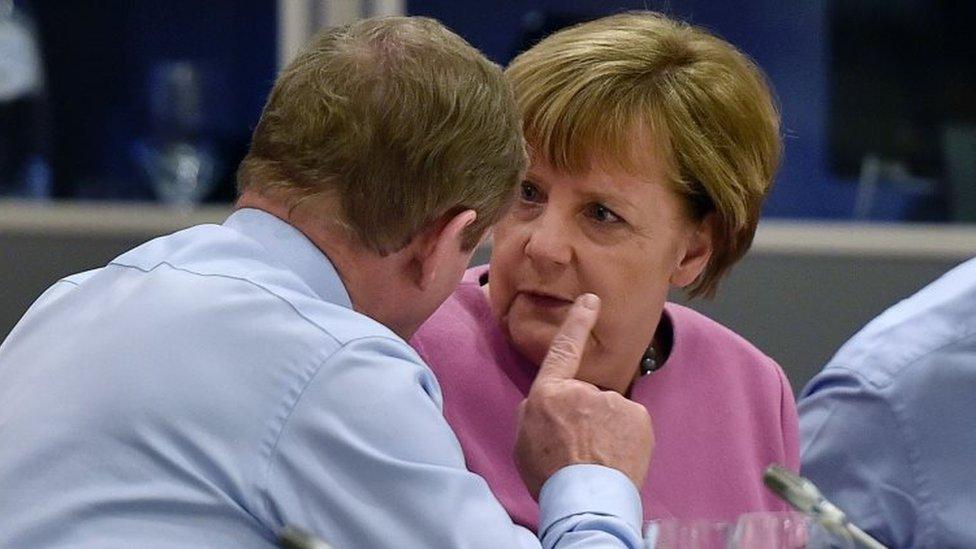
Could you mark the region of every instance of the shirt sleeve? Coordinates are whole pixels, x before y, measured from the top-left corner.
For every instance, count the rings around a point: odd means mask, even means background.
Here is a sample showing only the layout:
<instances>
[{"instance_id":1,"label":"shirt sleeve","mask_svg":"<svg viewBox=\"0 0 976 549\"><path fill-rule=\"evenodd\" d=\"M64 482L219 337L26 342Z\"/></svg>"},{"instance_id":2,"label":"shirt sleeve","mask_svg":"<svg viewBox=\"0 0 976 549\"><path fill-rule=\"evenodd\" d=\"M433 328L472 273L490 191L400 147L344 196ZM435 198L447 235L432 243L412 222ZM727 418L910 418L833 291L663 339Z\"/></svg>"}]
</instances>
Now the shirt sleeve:
<instances>
[{"instance_id":1,"label":"shirt sleeve","mask_svg":"<svg viewBox=\"0 0 976 549\"><path fill-rule=\"evenodd\" d=\"M913 537L919 518L918 507L911 494L915 492L913 471L909 462L904 433L897 417L884 394L853 371L833 365L813 379L802 395L799 406L801 436L803 441L801 452L802 474L814 482L825 496L843 510L854 523L889 547L908 547L914 545Z\"/></svg>"},{"instance_id":2,"label":"shirt sleeve","mask_svg":"<svg viewBox=\"0 0 976 549\"><path fill-rule=\"evenodd\" d=\"M538 538L527 529L514 525L483 479L466 469L459 443L441 413L439 388L431 373L405 344L389 338L377 337L351 341L328 359L313 376L289 412L269 458L264 489L264 517L275 530L289 524L310 530L337 547L460 548L541 547ZM552 509L542 547L640 547L640 500L634 487L629 491L611 468L578 466L565 468L546 483L542 510ZM590 500L577 496L588 492L594 495Z\"/></svg>"},{"instance_id":3,"label":"shirt sleeve","mask_svg":"<svg viewBox=\"0 0 976 549\"><path fill-rule=\"evenodd\" d=\"M540 492L540 517L539 534L545 547L618 547L623 540L626 547L640 547L642 542L638 533L643 517L639 494L633 483L620 471L595 465L581 464L563 468L547 480ZM602 514L595 513L594 509L602 509Z\"/></svg>"}]
</instances>

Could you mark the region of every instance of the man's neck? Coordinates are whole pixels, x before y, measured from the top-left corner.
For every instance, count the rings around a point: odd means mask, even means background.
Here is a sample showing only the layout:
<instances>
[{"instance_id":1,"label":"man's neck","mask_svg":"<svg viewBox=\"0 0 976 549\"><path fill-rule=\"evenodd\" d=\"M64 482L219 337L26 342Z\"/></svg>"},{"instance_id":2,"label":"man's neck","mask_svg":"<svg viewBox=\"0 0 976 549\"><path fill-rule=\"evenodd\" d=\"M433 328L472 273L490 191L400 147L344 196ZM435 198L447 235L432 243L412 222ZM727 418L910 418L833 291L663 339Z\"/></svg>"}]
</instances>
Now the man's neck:
<instances>
[{"instance_id":1,"label":"man's neck","mask_svg":"<svg viewBox=\"0 0 976 549\"><path fill-rule=\"evenodd\" d=\"M405 294L409 293L409 285L396 254L381 256L356 242L343 230L328 221L329 213L326 208L308 207L304 206L293 208L284 200L251 191L244 191L234 207L258 209L275 216L299 230L326 256L336 269L353 305L353 309L385 325L404 339L408 339L416 328L404 313Z\"/></svg>"}]
</instances>

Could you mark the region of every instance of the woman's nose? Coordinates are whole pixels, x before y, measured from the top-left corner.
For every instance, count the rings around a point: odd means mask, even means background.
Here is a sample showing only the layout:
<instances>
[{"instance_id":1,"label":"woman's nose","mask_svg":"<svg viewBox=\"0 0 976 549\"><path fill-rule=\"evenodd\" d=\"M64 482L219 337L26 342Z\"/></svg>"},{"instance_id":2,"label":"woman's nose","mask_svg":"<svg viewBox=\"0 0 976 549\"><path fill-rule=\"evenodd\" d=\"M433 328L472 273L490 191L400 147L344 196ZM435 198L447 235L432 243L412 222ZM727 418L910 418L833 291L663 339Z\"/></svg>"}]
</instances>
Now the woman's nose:
<instances>
[{"instance_id":1,"label":"woman's nose","mask_svg":"<svg viewBox=\"0 0 976 549\"><path fill-rule=\"evenodd\" d=\"M569 228L554 215L550 215L546 212L535 220L530 226L525 252L530 259L541 266L559 266L568 264L572 257L572 249Z\"/></svg>"}]
</instances>

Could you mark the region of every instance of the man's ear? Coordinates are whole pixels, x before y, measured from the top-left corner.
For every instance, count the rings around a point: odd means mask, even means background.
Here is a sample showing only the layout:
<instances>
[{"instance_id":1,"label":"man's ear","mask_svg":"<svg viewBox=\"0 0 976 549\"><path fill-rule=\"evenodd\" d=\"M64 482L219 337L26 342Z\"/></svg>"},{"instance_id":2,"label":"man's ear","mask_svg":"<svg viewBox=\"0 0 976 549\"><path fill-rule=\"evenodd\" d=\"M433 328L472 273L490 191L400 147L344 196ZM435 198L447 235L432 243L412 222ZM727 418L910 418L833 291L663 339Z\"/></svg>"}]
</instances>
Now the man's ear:
<instances>
[{"instance_id":1,"label":"man's ear","mask_svg":"<svg viewBox=\"0 0 976 549\"><path fill-rule=\"evenodd\" d=\"M715 229L715 213L709 213L689 231L685 238L682 249L671 275L670 281L673 286L683 288L693 283L700 275L707 265L714 249Z\"/></svg>"},{"instance_id":2,"label":"man's ear","mask_svg":"<svg viewBox=\"0 0 976 549\"><path fill-rule=\"evenodd\" d=\"M415 258L419 266L419 277L418 284L421 290L427 290L435 281L439 273L444 269L457 269L459 254L464 254L463 246L465 229L474 222L477 216L477 212L469 209L448 217L435 225L423 235L424 241L420 247Z\"/></svg>"}]
</instances>

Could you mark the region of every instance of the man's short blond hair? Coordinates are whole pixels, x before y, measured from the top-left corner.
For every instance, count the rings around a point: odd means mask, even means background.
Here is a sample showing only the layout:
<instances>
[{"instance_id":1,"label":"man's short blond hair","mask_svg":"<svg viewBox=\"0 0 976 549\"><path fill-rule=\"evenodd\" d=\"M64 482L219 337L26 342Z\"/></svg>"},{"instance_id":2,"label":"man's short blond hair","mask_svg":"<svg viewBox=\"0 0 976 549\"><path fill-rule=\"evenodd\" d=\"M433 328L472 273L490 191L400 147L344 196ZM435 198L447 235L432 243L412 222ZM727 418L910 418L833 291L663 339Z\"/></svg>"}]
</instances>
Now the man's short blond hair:
<instances>
[{"instance_id":1,"label":"man's short blond hair","mask_svg":"<svg viewBox=\"0 0 976 549\"><path fill-rule=\"evenodd\" d=\"M505 72L515 92L530 150L562 172L583 174L597 162L638 173L648 152L636 148L635 132L645 131L670 161L669 183L684 197L690 214L699 219L714 211L716 224L715 250L702 275L687 289L691 296L714 294L720 279L751 245L764 199L778 167L781 151L778 110L764 74L749 58L724 41L699 28L650 12L630 12L596 20L557 32L516 58Z\"/></svg>"},{"instance_id":2,"label":"man's short blond hair","mask_svg":"<svg viewBox=\"0 0 976 549\"><path fill-rule=\"evenodd\" d=\"M528 163L517 108L500 68L455 34L433 19L414 17L391 17L365 20L324 31L279 75L255 130L249 152L238 170L238 190L283 192L295 204L314 196L332 196L338 206L335 221L368 247L382 254L400 250L414 235L444 215L472 209L478 213L476 221L466 230L464 246L473 248L486 229L503 214Z\"/></svg>"}]
</instances>

